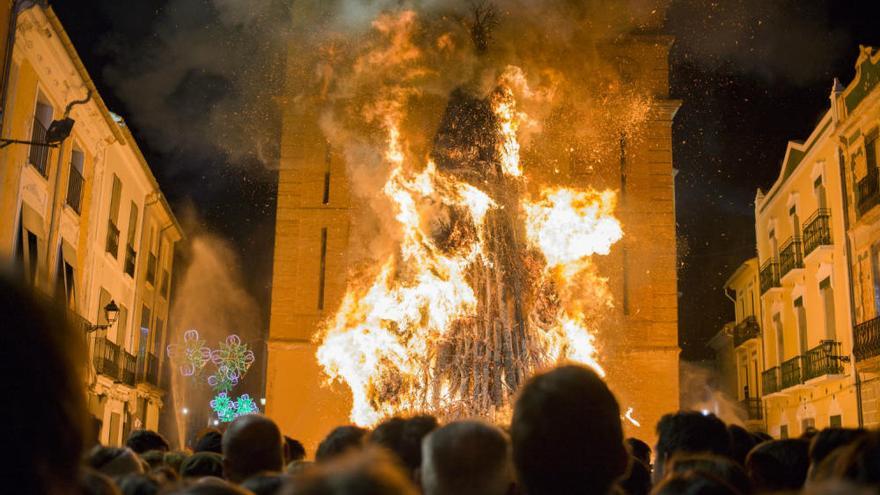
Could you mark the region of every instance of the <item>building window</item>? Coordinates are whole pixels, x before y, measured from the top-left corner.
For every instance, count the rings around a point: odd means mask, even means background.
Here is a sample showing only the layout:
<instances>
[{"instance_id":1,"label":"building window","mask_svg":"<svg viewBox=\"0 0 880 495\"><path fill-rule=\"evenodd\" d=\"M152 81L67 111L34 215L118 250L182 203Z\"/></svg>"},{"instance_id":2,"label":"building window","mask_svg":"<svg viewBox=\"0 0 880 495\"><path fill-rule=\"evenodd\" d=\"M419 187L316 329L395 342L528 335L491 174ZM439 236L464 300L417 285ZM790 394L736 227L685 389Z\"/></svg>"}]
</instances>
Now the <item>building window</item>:
<instances>
[{"instance_id":1,"label":"building window","mask_svg":"<svg viewBox=\"0 0 880 495\"><path fill-rule=\"evenodd\" d=\"M794 310L797 322L799 343L799 354L803 355L808 346L807 317L803 302L803 297L799 297L794 300Z\"/></svg>"},{"instance_id":2,"label":"building window","mask_svg":"<svg viewBox=\"0 0 880 495\"><path fill-rule=\"evenodd\" d=\"M111 200L108 222L106 245L106 251L111 254L114 258L118 258L119 237L118 220L119 206L121 194L121 182L117 175L113 174Z\"/></svg>"},{"instance_id":3,"label":"building window","mask_svg":"<svg viewBox=\"0 0 880 495\"><path fill-rule=\"evenodd\" d=\"M83 166L84 168L84 156L83 152L76 148L72 151L69 171L68 184L66 200L66 204L77 214L81 213L82 194L84 183Z\"/></svg>"},{"instance_id":4,"label":"building window","mask_svg":"<svg viewBox=\"0 0 880 495\"><path fill-rule=\"evenodd\" d=\"M814 184L814 193L816 197L819 210L820 209L827 209L827 200L825 186L823 181L823 177L821 175L815 179Z\"/></svg>"},{"instance_id":5,"label":"building window","mask_svg":"<svg viewBox=\"0 0 880 495\"><path fill-rule=\"evenodd\" d=\"M800 238L800 228L799 217L797 211L797 205L792 205L789 210L789 214L791 222L792 232L792 238Z\"/></svg>"},{"instance_id":6,"label":"building window","mask_svg":"<svg viewBox=\"0 0 880 495\"><path fill-rule=\"evenodd\" d=\"M319 310L324 310L325 294L326 257L327 251L327 227L321 229L320 265L319 269L318 302L317 306Z\"/></svg>"},{"instance_id":7,"label":"building window","mask_svg":"<svg viewBox=\"0 0 880 495\"><path fill-rule=\"evenodd\" d=\"M137 253L134 247L136 235L139 211L138 207L133 200L130 204L130 212L127 237L125 262L124 263L124 273L133 278L135 272Z\"/></svg>"},{"instance_id":8,"label":"building window","mask_svg":"<svg viewBox=\"0 0 880 495\"><path fill-rule=\"evenodd\" d=\"M164 329L164 322L162 319L157 317L155 324L155 329L153 338L152 353L158 357L161 353L161 348Z\"/></svg>"},{"instance_id":9,"label":"building window","mask_svg":"<svg viewBox=\"0 0 880 495\"><path fill-rule=\"evenodd\" d=\"M802 432L806 432L811 429L815 429L815 418L804 418L801 422L801 430Z\"/></svg>"},{"instance_id":10,"label":"building window","mask_svg":"<svg viewBox=\"0 0 880 495\"><path fill-rule=\"evenodd\" d=\"M75 297L74 269L64 258L63 253L63 249L59 247L58 254L58 260L56 272L56 298L63 303L66 308L73 310L76 308Z\"/></svg>"},{"instance_id":11,"label":"building window","mask_svg":"<svg viewBox=\"0 0 880 495\"><path fill-rule=\"evenodd\" d=\"M831 415L829 418L829 427L832 428L841 428L842 426L842 416L840 415Z\"/></svg>"},{"instance_id":12,"label":"building window","mask_svg":"<svg viewBox=\"0 0 880 495\"><path fill-rule=\"evenodd\" d=\"M776 336L776 347L777 365L780 366L784 360L784 341L783 328L781 320L781 316L778 312L772 316L773 324Z\"/></svg>"},{"instance_id":13,"label":"building window","mask_svg":"<svg viewBox=\"0 0 880 495\"><path fill-rule=\"evenodd\" d=\"M43 100L41 93L36 104L32 126L31 141L37 143L45 143L47 130L52 121L53 113L52 107ZM39 145L30 145L29 162L42 176L48 177L48 168L50 147Z\"/></svg>"},{"instance_id":14,"label":"building window","mask_svg":"<svg viewBox=\"0 0 880 495\"><path fill-rule=\"evenodd\" d=\"M819 285L821 297L823 303L825 332L825 336L827 340L836 340L835 317L835 313L833 289L831 285L831 280L830 276L822 280Z\"/></svg>"},{"instance_id":15,"label":"building window","mask_svg":"<svg viewBox=\"0 0 880 495\"><path fill-rule=\"evenodd\" d=\"M131 343L132 340L127 329L129 311L125 305L119 304L119 311L116 324L117 329L117 333L121 335L122 344L125 349L130 351Z\"/></svg>"},{"instance_id":16,"label":"building window","mask_svg":"<svg viewBox=\"0 0 880 495\"><path fill-rule=\"evenodd\" d=\"M331 174L332 154L332 150L330 144L326 142L325 162L324 185L323 193L322 204L328 205L330 200L330 188Z\"/></svg>"},{"instance_id":17,"label":"building window","mask_svg":"<svg viewBox=\"0 0 880 495\"><path fill-rule=\"evenodd\" d=\"M789 438L789 436L788 425L781 425L780 428L780 439L785 439Z\"/></svg>"}]
</instances>

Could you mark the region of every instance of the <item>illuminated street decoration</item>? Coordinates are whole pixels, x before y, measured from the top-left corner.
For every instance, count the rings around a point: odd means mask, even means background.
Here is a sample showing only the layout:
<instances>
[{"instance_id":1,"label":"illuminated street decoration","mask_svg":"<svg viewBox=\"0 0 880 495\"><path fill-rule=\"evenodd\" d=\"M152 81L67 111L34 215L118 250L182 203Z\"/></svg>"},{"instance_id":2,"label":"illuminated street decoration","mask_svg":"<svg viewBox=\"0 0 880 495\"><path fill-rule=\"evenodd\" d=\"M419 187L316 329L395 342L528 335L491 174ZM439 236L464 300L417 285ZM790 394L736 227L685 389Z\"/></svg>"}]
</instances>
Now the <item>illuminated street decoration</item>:
<instances>
[{"instance_id":1,"label":"illuminated street decoration","mask_svg":"<svg viewBox=\"0 0 880 495\"><path fill-rule=\"evenodd\" d=\"M254 353L248 348L247 344L242 343L240 338L236 335L229 335L224 342L221 342L219 348L211 352L211 360L218 368L218 373L222 375L235 385L240 379L247 371L255 360Z\"/></svg>"},{"instance_id":2,"label":"illuminated street decoration","mask_svg":"<svg viewBox=\"0 0 880 495\"><path fill-rule=\"evenodd\" d=\"M192 376L200 372L211 359L212 355L212 351L205 344L205 340L201 339L198 330L191 329L184 332L183 345L172 344L168 345L166 351L168 356L173 362L179 366L180 371L183 376Z\"/></svg>"},{"instance_id":3,"label":"illuminated street decoration","mask_svg":"<svg viewBox=\"0 0 880 495\"><path fill-rule=\"evenodd\" d=\"M248 394L244 394L236 400L231 399L226 392L221 392L210 401L210 407L217 415L218 420L222 422L231 422L237 417L249 414L259 413L259 409L254 400L250 398Z\"/></svg>"},{"instance_id":4,"label":"illuminated street decoration","mask_svg":"<svg viewBox=\"0 0 880 495\"><path fill-rule=\"evenodd\" d=\"M216 413L219 420L223 422L229 422L235 419L237 408L236 402L229 398L226 392L221 392L209 403L212 410Z\"/></svg>"},{"instance_id":5,"label":"illuminated street decoration","mask_svg":"<svg viewBox=\"0 0 880 495\"><path fill-rule=\"evenodd\" d=\"M216 372L208 377L207 380L208 384L217 392L230 392L238 383L240 379L236 376L231 374L226 366L225 365L218 367Z\"/></svg>"}]
</instances>

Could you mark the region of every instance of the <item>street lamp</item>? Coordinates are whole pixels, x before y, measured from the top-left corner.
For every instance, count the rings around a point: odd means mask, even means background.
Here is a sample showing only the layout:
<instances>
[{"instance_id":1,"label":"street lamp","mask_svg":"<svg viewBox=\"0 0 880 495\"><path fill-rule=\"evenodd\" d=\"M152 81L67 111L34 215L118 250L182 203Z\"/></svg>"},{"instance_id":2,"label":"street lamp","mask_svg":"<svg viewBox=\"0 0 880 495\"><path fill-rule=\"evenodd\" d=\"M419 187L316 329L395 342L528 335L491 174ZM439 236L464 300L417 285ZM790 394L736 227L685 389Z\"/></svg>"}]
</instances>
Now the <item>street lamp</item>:
<instances>
[{"instance_id":1,"label":"street lamp","mask_svg":"<svg viewBox=\"0 0 880 495\"><path fill-rule=\"evenodd\" d=\"M65 117L60 120L55 120L50 123L45 135L45 142L40 142L11 139L0 139L0 149L4 148L12 144L29 144L27 145L55 148L70 135L75 121L69 117Z\"/></svg>"},{"instance_id":2,"label":"street lamp","mask_svg":"<svg viewBox=\"0 0 880 495\"><path fill-rule=\"evenodd\" d=\"M106 324L97 324L92 326L89 331L91 332L93 331L106 329L111 327L116 322L120 310L114 300L112 300L102 309L104 309Z\"/></svg>"}]
</instances>

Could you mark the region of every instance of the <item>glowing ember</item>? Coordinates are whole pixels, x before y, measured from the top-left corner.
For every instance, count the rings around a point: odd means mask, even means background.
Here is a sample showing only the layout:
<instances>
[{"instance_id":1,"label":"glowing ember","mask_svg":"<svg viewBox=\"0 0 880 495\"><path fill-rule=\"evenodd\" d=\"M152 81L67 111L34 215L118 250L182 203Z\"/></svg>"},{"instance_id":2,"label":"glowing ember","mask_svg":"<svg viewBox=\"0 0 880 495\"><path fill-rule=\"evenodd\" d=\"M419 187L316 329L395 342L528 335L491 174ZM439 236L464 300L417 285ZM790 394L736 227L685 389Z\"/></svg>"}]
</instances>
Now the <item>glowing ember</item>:
<instances>
[{"instance_id":1,"label":"glowing ember","mask_svg":"<svg viewBox=\"0 0 880 495\"><path fill-rule=\"evenodd\" d=\"M565 188L544 189L538 200L529 200L517 139L518 122L528 117L517 112L513 93L502 84L485 101L461 94L450 102L430 159L422 171L406 161L405 142L392 115L381 119L388 139L384 159L391 171L383 191L392 204L401 236L397 252L385 259L371 280L352 282L335 316L326 321L316 356L331 380L341 380L351 388L353 399L352 422L369 426L390 415L426 411L448 418L475 416L503 419L509 416L512 399L519 386L535 371L566 361L582 362L604 375L582 308L610 304L605 284L590 268L592 254L607 254L623 233L613 215L616 194ZM600 288L601 300L564 301L561 294L586 292L569 289L588 286ZM466 124L476 131L463 135Z\"/></svg>"}]
</instances>

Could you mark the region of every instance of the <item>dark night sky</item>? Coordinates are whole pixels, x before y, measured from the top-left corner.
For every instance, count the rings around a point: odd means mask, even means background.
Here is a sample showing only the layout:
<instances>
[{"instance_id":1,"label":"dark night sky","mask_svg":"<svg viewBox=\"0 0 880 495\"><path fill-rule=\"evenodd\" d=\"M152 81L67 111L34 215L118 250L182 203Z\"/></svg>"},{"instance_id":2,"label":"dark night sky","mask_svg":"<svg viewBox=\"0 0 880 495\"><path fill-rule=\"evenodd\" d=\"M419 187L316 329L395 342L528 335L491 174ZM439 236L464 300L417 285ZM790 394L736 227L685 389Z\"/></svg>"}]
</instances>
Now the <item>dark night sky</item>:
<instances>
[{"instance_id":1,"label":"dark night sky","mask_svg":"<svg viewBox=\"0 0 880 495\"><path fill-rule=\"evenodd\" d=\"M754 255L753 201L757 187L768 189L777 176L787 140L804 140L827 107L832 77L850 82L859 43L880 46L880 31L876 1L814 0L674 0L668 16L667 31L676 36L671 59L672 95L685 101L674 122L674 159L677 169L677 207L680 248L680 337L685 359L706 357L706 342L732 315L732 308L722 292L722 284L740 262ZM109 107L128 120L163 189L178 214L191 205L201 227L230 239L243 260L248 286L268 318L275 205L275 174L252 156L231 157L199 143L202 110L211 108L236 88L238 73L230 75L223 71L247 72L243 69L215 64L173 83L167 97L184 99L175 125L192 120L192 128L173 132L197 137L169 141L154 129L142 127L133 109L144 109L138 93L125 85L125 77L137 77L142 64L179 64L179 55L196 51L217 32L215 52L224 52L223 40L238 44L244 34L212 30L216 17L211 0L57 0L52 3ZM164 44L165 51L148 49L155 44ZM175 15L167 14L170 3L177 6ZM188 36L195 32L207 33L203 38Z\"/></svg>"}]
</instances>

